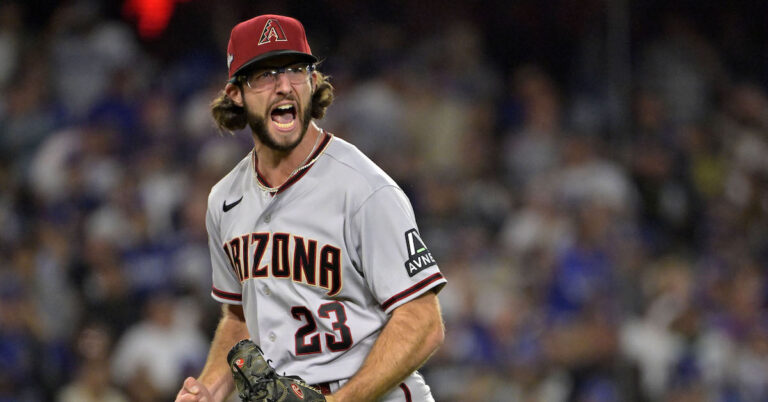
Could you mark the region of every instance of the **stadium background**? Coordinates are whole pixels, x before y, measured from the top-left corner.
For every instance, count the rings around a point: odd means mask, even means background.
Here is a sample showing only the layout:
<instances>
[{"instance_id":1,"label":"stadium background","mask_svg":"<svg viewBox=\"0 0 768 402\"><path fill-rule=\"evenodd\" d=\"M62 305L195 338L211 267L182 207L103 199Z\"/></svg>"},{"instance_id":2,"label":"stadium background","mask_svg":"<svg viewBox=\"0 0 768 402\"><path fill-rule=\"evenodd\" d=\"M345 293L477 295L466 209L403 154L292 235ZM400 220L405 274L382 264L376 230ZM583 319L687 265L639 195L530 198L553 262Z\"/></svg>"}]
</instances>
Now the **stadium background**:
<instances>
[{"instance_id":1,"label":"stadium background","mask_svg":"<svg viewBox=\"0 0 768 402\"><path fill-rule=\"evenodd\" d=\"M209 297L210 277L204 220L207 192L248 150L248 133L220 136L213 127L207 105L225 82L225 49L229 30L236 22L267 11L295 16L305 24L312 48L337 88L337 99L320 125L359 146L398 181L413 200L422 234L450 282L441 295L447 330L446 343L423 370L439 401L759 401L768 399L768 333L766 255L768 248L768 3L757 1L500 1L454 2L362 1L284 2L173 0L82 1L2 0L0 10L0 401L82 400L89 391L102 401L169 401L185 375L199 373L218 314L218 305Z\"/></svg>"}]
</instances>

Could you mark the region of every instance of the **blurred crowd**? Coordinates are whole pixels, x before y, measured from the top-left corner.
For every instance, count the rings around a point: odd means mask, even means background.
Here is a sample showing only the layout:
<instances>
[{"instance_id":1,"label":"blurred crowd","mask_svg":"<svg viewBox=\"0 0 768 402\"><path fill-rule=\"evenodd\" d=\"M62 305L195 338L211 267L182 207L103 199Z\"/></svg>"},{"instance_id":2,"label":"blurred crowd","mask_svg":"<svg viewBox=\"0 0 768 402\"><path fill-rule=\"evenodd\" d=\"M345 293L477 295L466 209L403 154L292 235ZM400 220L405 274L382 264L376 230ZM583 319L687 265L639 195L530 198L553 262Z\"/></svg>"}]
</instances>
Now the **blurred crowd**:
<instances>
[{"instance_id":1,"label":"blurred crowd","mask_svg":"<svg viewBox=\"0 0 768 402\"><path fill-rule=\"evenodd\" d=\"M68 1L41 11L40 2L2 1L0 13L0 401L156 401L172 399L185 376L200 373L220 310L210 296L210 264L204 220L208 191L250 150L250 133L221 134L214 128L208 105L226 81L225 47L230 28L237 22L266 11L294 15L304 22L314 53L323 59L320 70L330 75L338 97L320 126L357 145L401 185L413 202L422 235L449 281L440 295L447 331L446 343L422 370L438 401L768 401L768 86L767 35L755 36L755 7L714 10L722 25L703 24L684 7L660 12L629 26L632 39L625 54L607 46L604 2L489 2L484 5L446 5L429 2L330 2L269 9L247 1L180 2L164 38L142 39L113 2ZM626 92L611 86L613 58L628 54Z\"/></svg>"}]
</instances>

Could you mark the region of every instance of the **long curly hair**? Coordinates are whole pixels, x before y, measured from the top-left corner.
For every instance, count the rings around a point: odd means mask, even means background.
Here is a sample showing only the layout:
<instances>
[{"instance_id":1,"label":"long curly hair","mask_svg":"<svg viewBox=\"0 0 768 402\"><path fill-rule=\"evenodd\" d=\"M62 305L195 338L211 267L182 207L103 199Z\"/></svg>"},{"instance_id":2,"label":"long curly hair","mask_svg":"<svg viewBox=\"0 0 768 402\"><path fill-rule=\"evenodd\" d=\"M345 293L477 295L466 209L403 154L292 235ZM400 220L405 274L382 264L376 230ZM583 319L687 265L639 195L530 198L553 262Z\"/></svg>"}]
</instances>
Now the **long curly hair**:
<instances>
[{"instance_id":1,"label":"long curly hair","mask_svg":"<svg viewBox=\"0 0 768 402\"><path fill-rule=\"evenodd\" d=\"M231 132L245 128L247 124L245 109L241 106L236 105L226 94L223 89L211 103L211 112L218 128L223 131ZM329 81L329 77L319 72L316 72L316 88L312 96L311 103L311 117L315 119L321 119L325 116L326 110L332 103L334 98L334 89ZM242 88L243 82L241 77L239 77L237 83Z\"/></svg>"}]
</instances>

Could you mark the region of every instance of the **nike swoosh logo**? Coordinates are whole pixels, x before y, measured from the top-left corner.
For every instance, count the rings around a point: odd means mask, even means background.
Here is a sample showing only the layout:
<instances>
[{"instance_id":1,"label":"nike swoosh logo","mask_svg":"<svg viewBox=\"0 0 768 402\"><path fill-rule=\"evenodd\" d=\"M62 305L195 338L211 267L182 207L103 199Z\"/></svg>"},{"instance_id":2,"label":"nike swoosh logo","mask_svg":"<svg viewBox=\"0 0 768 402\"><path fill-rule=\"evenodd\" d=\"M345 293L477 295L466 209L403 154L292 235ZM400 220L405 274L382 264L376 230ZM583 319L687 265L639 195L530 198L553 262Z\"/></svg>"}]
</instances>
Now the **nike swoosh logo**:
<instances>
[{"instance_id":1,"label":"nike swoosh logo","mask_svg":"<svg viewBox=\"0 0 768 402\"><path fill-rule=\"evenodd\" d=\"M227 212L236 206L242 201L243 197L242 195L239 199L229 204L228 205L226 201L224 201L223 206L223 211L226 212Z\"/></svg>"}]
</instances>

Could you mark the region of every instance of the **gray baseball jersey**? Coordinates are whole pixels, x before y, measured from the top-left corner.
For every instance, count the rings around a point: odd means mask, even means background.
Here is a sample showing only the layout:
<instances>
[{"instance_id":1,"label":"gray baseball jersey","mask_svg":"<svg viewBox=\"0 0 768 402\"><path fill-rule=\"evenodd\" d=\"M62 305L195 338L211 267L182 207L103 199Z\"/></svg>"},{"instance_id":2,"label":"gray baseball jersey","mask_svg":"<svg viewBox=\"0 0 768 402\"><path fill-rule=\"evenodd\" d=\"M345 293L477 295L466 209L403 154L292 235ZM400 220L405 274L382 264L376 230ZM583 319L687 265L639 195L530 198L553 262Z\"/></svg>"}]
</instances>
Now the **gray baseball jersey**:
<instances>
[{"instance_id":1,"label":"gray baseball jersey","mask_svg":"<svg viewBox=\"0 0 768 402\"><path fill-rule=\"evenodd\" d=\"M213 298L219 302L242 305L251 338L259 344L278 372L301 376L307 383L339 382L349 378L359 369L393 309L432 289L438 290L447 282L419 234L410 202L394 181L354 146L323 131L322 139L310 159L313 163L293 176L275 192L266 191L269 184L256 174L256 160L252 152L213 188L208 199L207 225L213 270ZM412 400L430 400L427 386L425 390L411 390L428 396ZM420 378L410 378L411 383L423 383Z\"/></svg>"}]
</instances>

